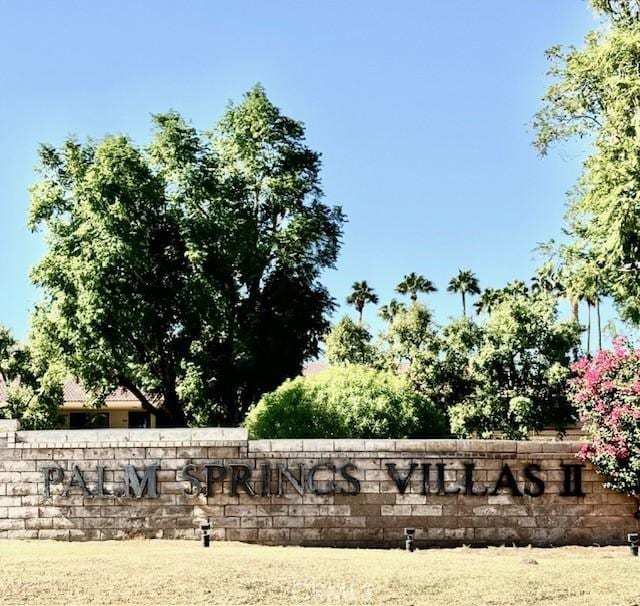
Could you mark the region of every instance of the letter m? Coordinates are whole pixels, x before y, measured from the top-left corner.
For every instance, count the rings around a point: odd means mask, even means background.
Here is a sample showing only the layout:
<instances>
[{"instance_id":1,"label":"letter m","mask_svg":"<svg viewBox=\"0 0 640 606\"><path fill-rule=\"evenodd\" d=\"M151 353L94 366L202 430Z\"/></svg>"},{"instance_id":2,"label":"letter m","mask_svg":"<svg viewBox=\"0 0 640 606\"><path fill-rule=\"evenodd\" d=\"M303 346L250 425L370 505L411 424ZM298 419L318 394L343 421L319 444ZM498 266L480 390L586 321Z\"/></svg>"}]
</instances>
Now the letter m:
<instances>
[{"instance_id":1,"label":"letter m","mask_svg":"<svg viewBox=\"0 0 640 606\"><path fill-rule=\"evenodd\" d=\"M152 498L158 497L156 486L156 473L158 465L155 464L146 466L141 481L134 466L129 464L124 467L124 496L128 497L133 495L137 498L141 498L146 490L147 497Z\"/></svg>"}]
</instances>

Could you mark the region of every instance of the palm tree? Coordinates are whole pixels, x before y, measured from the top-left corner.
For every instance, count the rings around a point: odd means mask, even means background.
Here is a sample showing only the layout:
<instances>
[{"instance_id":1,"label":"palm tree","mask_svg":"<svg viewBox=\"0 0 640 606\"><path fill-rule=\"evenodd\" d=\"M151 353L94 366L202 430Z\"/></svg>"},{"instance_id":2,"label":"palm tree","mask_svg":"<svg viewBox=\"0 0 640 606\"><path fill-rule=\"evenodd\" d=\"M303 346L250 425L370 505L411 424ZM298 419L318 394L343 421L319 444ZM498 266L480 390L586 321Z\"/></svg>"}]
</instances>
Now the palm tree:
<instances>
[{"instance_id":1,"label":"palm tree","mask_svg":"<svg viewBox=\"0 0 640 606\"><path fill-rule=\"evenodd\" d=\"M411 301L415 304L417 300L418 293L432 293L437 291L437 289L432 282L421 275L417 275L414 271L409 274L404 276L403 280L396 286L396 292L403 295L410 294Z\"/></svg>"},{"instance_id":2,"label":"palm tree","mask_svg":"<svg viewBox=\"0 0 640 606\"><path fill-rule=\"evenodd\" d=\"M555 294L562 297L564 293L564 288L560 281L558 272L554 266L552 260L548 260L536 270L536 274L531 279L531 284L530 288L532 293L543 292L549 294Z\"/></svg>"},{"instance_id":3,"label":"palm tree","mask_svg":"<svg viewBox=\"0 0 640 606\"><path fill-rule=\"evenodd\" d=\"M460 293L462 298L463 316L466 316L466 294L470 294L477 295L481 293L478 280L472 271L468 270L464 271L459 269L458 275L451 279L447 288L447 292Z\"/></svg>"},{"instance_id":4,"label":"palm tree","mask_svg":"<svg viewBox=\"0 0 640 606\"><path fill-rule=\"evenodd\" d=\"M507 283L503 290L506 294L514 296L526 296L529 294L529 290L527 286L523 281L519 280L514 280L508 283Z\"/></svg>"},{"instance_id":5,"label":"palm tree","mask_svg":"<svg viewBox=\"0 0 640 606\"><path fill-rule=\"evenodd\" d=\"M393 297L388 304L381 306L378 313L381 318L386 321L390 322L394 319L397 314L405 308L405 305Z\"/></svg>"},{"instance_id":6,"label":"palm tree","mask_svg":"<svg viewBox=\"0 0 640 606\"><path fill-rule=\"evenodd\" d=\"M589 356L591 352L591 330L592 326L591 317L591 312L593 301L589 297L585 298L587 306L587 330L586 347L587 355Z\"/></svg>"},{"instance_id":7,"label":"palm tree","mask_svg":"<svg viewBox=\"0 0 640 606\"><path fill-rule=\"evenodd\" d=\"M346 300L347 304L354 306L359 315L359 322L362 323L362 316L365 305L369 303L377 304L379 300L378 296L372 288L368 284L366 281L357 282L357 281L352 284L352 291Z\"/></svg>"},{"instance_id":8,"label":"palm tree","mask_svg":"<svg viewBox=\"0 0 640 606\"><path fill-rule=\"evenodd\" d=\"M536 293L540 292L549 293L553 292L555 286L549 276L537 274L531 278L531 284L530 288L532 293Z\"/></svg>"},{"instance_id":9,"label":"palm tree","mask_svg":"<svg viewBox=\"0 0 640 606\"><path fill-rule=\"evenodd\" d=\"M496 304L500 302L502 295L500 291L492 288L486 288L474 304L477 313L485 312L490 313L494 308Z\"/></svg>"}]
</instances>

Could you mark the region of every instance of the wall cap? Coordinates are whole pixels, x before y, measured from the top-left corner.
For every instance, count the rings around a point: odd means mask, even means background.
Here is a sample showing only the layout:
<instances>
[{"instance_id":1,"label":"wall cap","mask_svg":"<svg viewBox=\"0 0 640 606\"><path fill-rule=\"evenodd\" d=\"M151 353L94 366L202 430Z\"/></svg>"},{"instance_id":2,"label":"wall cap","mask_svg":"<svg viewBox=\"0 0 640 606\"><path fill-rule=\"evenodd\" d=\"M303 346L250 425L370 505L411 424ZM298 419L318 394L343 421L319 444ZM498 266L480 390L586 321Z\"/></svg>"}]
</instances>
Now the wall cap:
<instances>
[{"instance_id":1,"label":"wall cap","mask_svg":"<svg viewBox=\"0 0 640 606\"><path fill-rule=\"evenodd\" d=\"M20 425L18 419L0 419L0 433L11 432L15 432L19 430Z\"/></svg>"},{"instance_id":2,"label":"wall cap","mask_svg":"<svg viewBox=\"0 0 640 606\"><path fill-rule=\"evenodd\" d=\"M121 443L135 442L139 443L154 442L199 442L222 441L246 441L248 437L247 429L242 428L212 427L208 428L172 428L150 429L92 429L19 431L16 438L18 443L31 444L54 443L82 443L95 444L116 442Z\"/></svg>"}]
</instances>

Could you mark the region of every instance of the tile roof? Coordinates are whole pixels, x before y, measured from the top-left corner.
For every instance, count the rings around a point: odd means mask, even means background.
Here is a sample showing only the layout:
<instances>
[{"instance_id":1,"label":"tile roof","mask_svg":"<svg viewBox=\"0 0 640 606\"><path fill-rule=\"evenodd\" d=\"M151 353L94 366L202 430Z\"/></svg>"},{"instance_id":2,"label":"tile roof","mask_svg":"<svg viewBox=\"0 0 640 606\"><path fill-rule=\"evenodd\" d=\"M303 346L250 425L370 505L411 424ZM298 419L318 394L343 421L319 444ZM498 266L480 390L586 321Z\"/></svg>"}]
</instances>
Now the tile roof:
<instances>
[{"instance_id":1,"label":"tile roof","mask_svg":"<svg viewBox=\"0 0 640 606\"><path fill-rule=\"evenodd\" d=\"M72 379L67 379L63 386L63 398L64 402L88 402L89 396L84 388L76 381ZM106 397L106 402L139 402L138 398L130 391L124 388L118 388ZM6 401L6 396L7 386L0 375L0 403Z\"/></svg>"},{"instance_id":2,"label":"tile roof","mask_svg":"<svg viewBox=\"0 0 640 606\"><path fill-rule=\"evenodd\" d=\"M315 360L315 361L307 363L304 365L302 373L303 376L311 376L316 375L325 370L329 368L329 363L325 360Z\"/></svg>"},{"instance_id":3,"label":"tile roof","mask_svg":"<svg viewBox=\"0 0 640 606\"><path fill-rule=\"evenodd\" d=\"M81 384L73 380L66 380L63 386L63 398L64 402L85 402L89 400L89 395ZM139 402L138 398L130 391L125 388L118 388L106 397L106 402Z\"/></svg>"},{"instance_id":4,"label":"tile roof","mask_svg":"<svg viewBox=\"0 0 640 606\"><path fill-rule=\"evenodd\" d=\"M70 402L85 402L89 400L89 396L87 392L80 383L72 379L67 379L63 386L63 400L65 403ZM106 402L139 402L138 398L130 391L125 388L118 388L106 397ZM326 360L317 360L304 365L302 375L309 376L315 375L327 369L330 366ZM6 392L7 386L0 375L0 403L6 402ZM150 397L151 402L157 401L157 398Z\"/></svg>"}]
</instances>

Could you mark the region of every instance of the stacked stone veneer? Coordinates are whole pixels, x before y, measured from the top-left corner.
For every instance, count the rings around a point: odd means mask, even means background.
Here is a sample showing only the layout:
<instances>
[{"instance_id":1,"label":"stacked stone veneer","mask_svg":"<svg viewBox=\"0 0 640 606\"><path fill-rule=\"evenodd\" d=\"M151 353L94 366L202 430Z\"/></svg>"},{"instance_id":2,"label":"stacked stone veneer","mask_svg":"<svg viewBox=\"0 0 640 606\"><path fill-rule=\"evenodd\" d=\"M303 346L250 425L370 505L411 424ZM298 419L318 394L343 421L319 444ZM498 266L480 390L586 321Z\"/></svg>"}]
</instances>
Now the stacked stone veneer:
<instances>
[{"instance_id":1,"label":"stacked stone veneer","mask_svg":"<svg viewBox=\"0 0 640 606\"><path fill-rule=\"evenodd\" d=\"M637 531L634 500L603 488L602 479L588 466L582 470L582 496L562 496L564 477L562 464L576 464L577 443L456 440L292 440L248 441L243 429L101 430L22 432L12 422L0 421L0 538L76 540L124 539L139 536L151 538L198 538L200 522L210 517L213 540L234 540L275 544L401 546L405 527L415 527L417 544L448 545L475 544L624 544L627 532ZM80 469L90 491L95 491L98 465L103 467L104 492L121 492L123 467L131 464L141 471L145 466L156 465L157 497L85 496L76 485L62 498L62 485L52 484L50 498L45 497L43 466L60 466L67 482L75 465ZM356 495L340 494L340 490L353 491L354 485L336 474L336 494L316 495L307 488L301 496L289 481L282 481L283 495L261 496L260 465L272 464L272 492L277 492L276 464L285 465L296 478L302 463L307 471L314 465L331 461L338 469L347 462L357 466L348 472L359 480L360 493ZM182 479L182 469L189 464L197 465L193 474L202 478L202 464L246 464L254 471L253 485L257 495L231 494L230 477L215 484L211 497L184 494L193 487ZM487 486L491 492L504 465L508 464L521 492L527 487L523 472L527 465L538 464L541 470L535 474L546 483L543 496L513 496L510 489L501 488L496 496L465 496L465 463L472 463L475 491ZM418 466L402 495L389 473L387 463L394 463L402 478L413 461ZM444 478L448 492L462 486L461 494L437 495L436 464L445 463ZM326 467L315 473L316 487L330 487L333 474ZM422 463L431 465L430 494L422 495Z\"/></svg>"}]
</instances>

